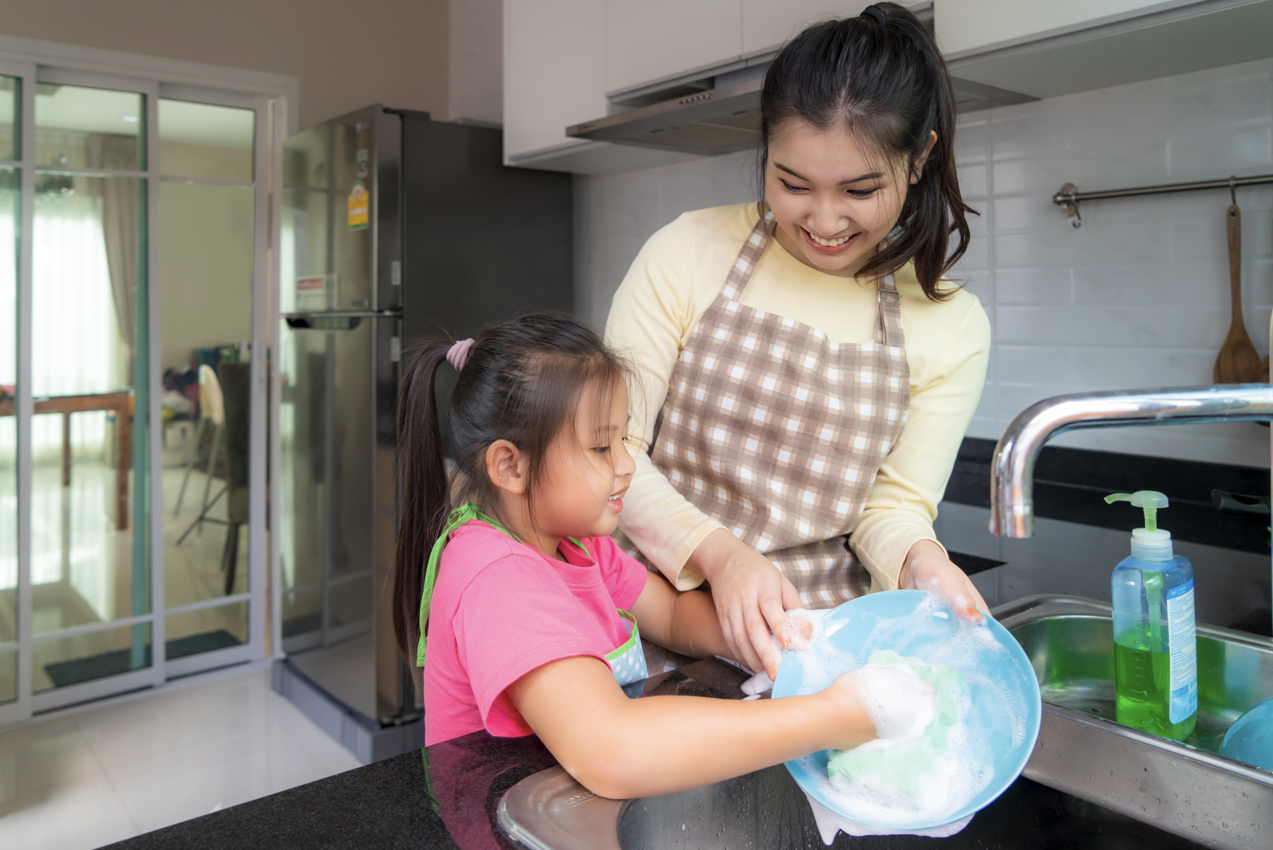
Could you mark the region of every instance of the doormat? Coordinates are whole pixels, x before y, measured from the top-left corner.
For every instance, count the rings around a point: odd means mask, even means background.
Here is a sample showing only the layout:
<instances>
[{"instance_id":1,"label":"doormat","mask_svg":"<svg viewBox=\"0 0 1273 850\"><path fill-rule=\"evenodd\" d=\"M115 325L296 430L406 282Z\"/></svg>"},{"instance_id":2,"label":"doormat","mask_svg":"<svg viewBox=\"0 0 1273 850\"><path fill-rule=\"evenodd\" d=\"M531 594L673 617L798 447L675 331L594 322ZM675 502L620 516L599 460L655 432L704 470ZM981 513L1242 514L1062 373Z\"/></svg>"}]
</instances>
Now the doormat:
<instances>
[{"instance_id":1,"label":"doormat","mask_svg":"<svg viewBox=\"0 0 1273 850\"><path fill-rule=\"evenodd\" d=\"M145 668L151 665L151 649L148 643L144 648L142 665L134 669L131 662L132 654L130 649L115 650L92 656L44 665L45 672L58 688ZM224 629L212 631L166 641L166 658L170 660L239 645L243 642Z\"/></svg>"}]
</instances>

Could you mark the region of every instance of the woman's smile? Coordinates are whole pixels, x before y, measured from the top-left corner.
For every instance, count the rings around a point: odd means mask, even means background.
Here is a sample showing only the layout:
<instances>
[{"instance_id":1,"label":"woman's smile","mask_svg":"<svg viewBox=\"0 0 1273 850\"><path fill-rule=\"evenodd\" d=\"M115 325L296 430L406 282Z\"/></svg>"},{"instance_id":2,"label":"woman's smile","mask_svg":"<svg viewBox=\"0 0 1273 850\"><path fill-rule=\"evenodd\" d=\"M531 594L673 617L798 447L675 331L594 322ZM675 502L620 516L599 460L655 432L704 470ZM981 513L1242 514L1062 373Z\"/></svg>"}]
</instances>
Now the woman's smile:
<instances>
[{"instance_id":1,"label":"woman's smile","mask_svg":"<svg viewBox=\"0 0 1273 850\"><path fill-rule=\"evenodd\" d=\"M800 227L801 232L812 249L822 254L837 254L846 250L856 242L860 232L849 235L836 237L828 239L817 236L804 227Z\"/></svg>"}]
</instances>

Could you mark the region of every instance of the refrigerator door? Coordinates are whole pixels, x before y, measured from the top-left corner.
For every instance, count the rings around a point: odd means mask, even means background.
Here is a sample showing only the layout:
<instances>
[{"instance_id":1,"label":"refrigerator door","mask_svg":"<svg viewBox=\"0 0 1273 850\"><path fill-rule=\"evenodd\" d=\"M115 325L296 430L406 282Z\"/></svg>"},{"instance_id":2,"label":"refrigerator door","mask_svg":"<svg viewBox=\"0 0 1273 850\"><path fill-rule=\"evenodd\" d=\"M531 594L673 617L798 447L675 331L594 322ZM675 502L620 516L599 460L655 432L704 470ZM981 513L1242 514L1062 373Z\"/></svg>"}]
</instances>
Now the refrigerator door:
<instances>
[{"instance_id":1,"label":"refrigerator door","mask_svg":"<svg viewBox=\"0 0 1273 850\"><path fill-rule=\"evenodd\" d=\"M283 281L284 289L295 287L294 311L396 310L400 305L399 288L393 281L400 277L399 166L401 139L401 120L378 105L342 116L298 134L285 143L284 164L285 202L295 224L294 275Z\"/></svg>"},{"instance_id":2,"label":"refrigerator door","mask_svg":"<svg viewBox=\"0 0 1273 850\"><path fill-rule=\"evenodd\" d=\"M283 648L296 668L335 699L372 721L391 722L416 708L393 640L389 604L375 589L391 583L397 512L393 410L401 333L392 268L399 261L398 158L400 120L379 107L371 107L308 130L285 144L284 253L294 264L280 299L286 321L280 341L281 530Z\"/></svg>"}]
</instances>

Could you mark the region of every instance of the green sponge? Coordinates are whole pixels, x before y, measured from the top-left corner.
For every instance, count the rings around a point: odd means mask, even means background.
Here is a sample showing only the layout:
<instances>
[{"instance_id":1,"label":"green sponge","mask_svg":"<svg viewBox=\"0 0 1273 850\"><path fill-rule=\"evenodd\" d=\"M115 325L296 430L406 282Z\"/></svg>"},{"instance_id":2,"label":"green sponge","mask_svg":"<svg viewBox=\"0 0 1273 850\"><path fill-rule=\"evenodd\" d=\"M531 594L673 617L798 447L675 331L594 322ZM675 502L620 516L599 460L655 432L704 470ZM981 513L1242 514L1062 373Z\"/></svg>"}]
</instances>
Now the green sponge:
<instances>
[{"instance_id":1,"label":"green sponge","mask_svg":"<svg viewBox=\"0 0 1273 850\"><path fill-rule=\"evenodd\" d=\"M890 650L879 650L870 655L868 663L882 665L903 664L924 681L934 686L934 719L918 738L887 748L878 749L870 747L841 751L832 751L828 764L828 772L831 777L840 777L851 783L868 781L877 788L893 788L919 803L920 780L934 769L934 758L948 749L947 732L959 721L958 702L965 692L965 681L956 669L940 664L927 664L916 658L905 658Z\"/></svg>"}]
</instances>

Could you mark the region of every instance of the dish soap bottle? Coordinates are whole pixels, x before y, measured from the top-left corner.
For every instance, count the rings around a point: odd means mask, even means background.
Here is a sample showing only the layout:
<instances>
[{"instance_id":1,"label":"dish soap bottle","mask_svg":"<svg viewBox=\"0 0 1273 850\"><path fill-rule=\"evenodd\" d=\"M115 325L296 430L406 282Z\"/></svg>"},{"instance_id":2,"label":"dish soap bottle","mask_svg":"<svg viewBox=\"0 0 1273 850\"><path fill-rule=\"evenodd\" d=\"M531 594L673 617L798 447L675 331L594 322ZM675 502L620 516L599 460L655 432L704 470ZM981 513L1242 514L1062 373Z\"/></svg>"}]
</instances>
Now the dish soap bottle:
<instances>
[{"instance_id":1,"label":"dish soap bottle","mask_svg":"<svg viewBox=\"0 0 1273 850\"><path fill-rule=\"evenodd\" d=\"M1193 571L1189 560L1174 555L1170 532L1157 528L1156 511L1169 505L1166 495L1155 491L1139 491L1132 494L1114 494L1106 497L1105 502L1127 501L1144 510L1145 527L1133 530L1130 556L1117 565L1111 579L1114 636L1116 716L1119 723L1181 742L1194 732L1198 695Z\"/></svg>"}]
</instances>

